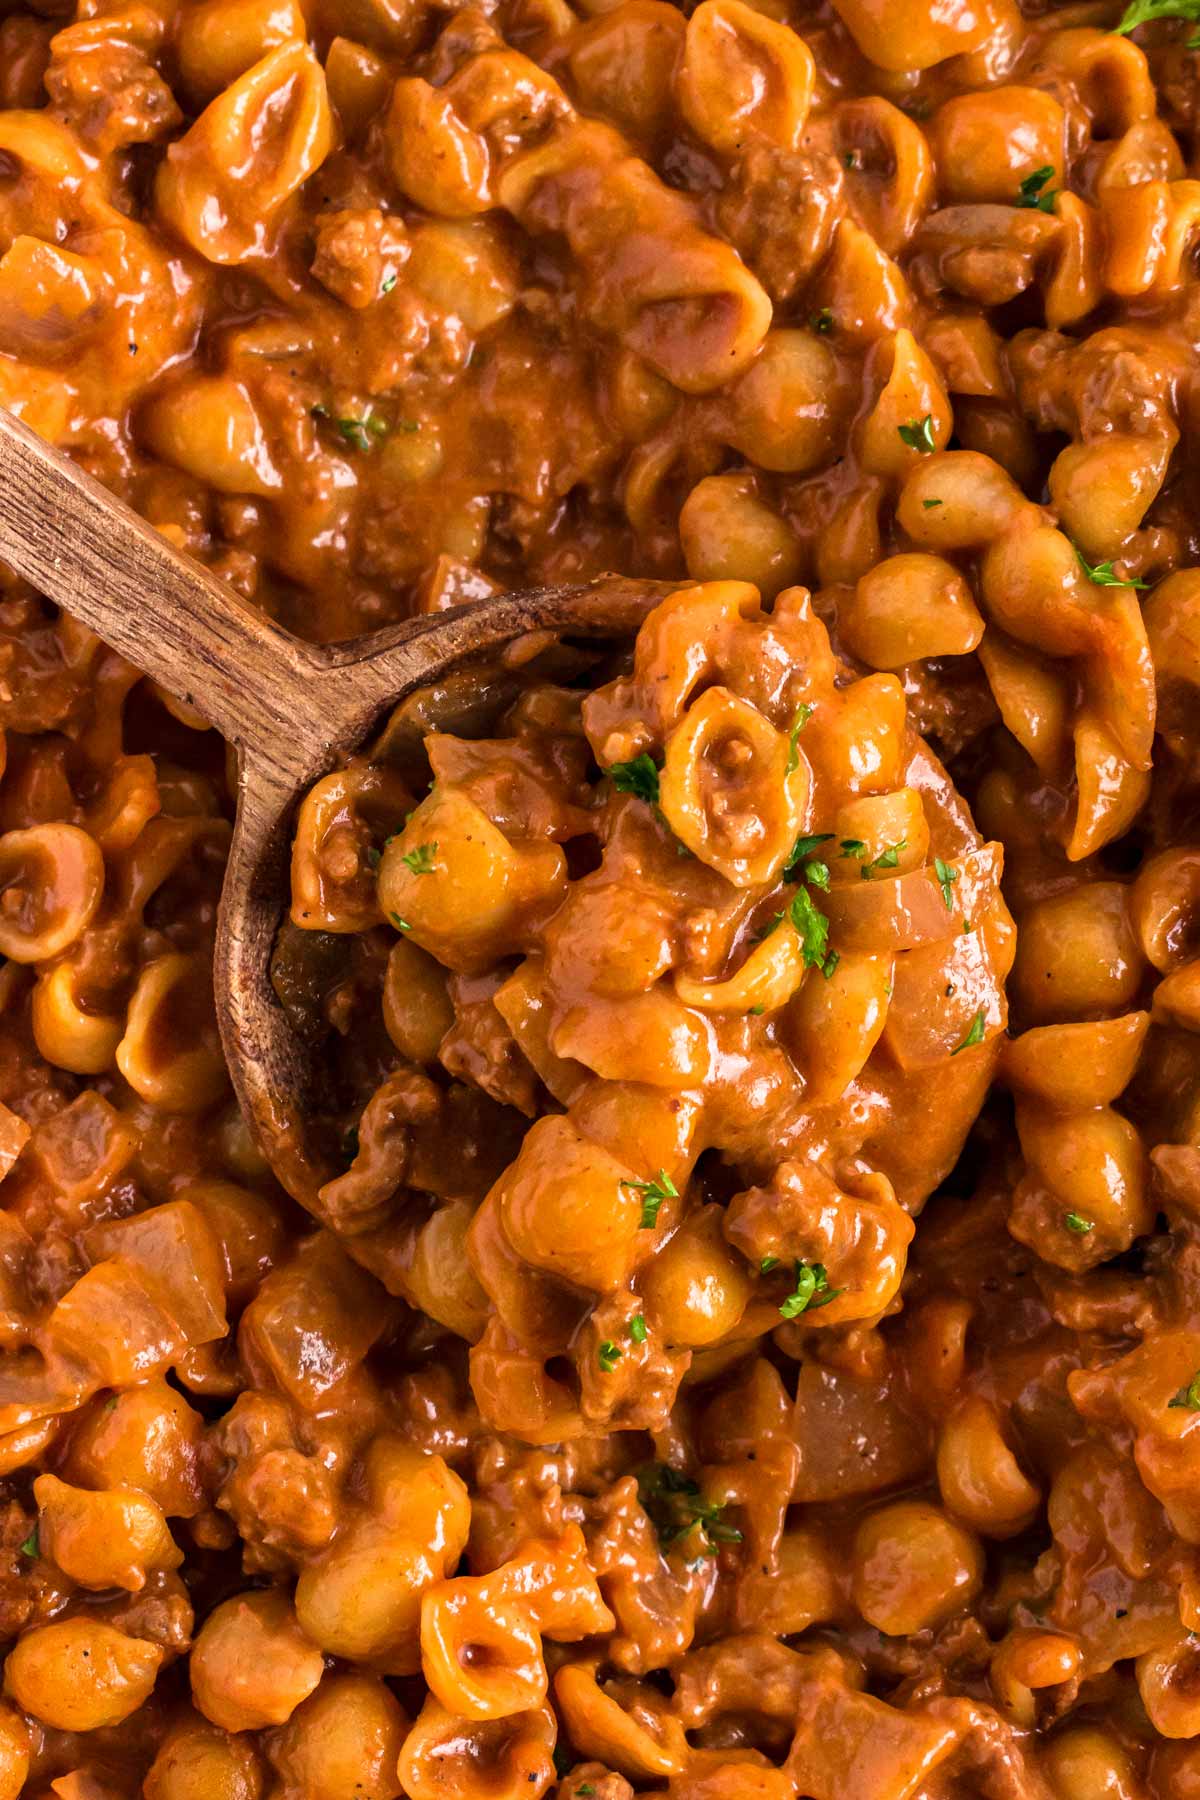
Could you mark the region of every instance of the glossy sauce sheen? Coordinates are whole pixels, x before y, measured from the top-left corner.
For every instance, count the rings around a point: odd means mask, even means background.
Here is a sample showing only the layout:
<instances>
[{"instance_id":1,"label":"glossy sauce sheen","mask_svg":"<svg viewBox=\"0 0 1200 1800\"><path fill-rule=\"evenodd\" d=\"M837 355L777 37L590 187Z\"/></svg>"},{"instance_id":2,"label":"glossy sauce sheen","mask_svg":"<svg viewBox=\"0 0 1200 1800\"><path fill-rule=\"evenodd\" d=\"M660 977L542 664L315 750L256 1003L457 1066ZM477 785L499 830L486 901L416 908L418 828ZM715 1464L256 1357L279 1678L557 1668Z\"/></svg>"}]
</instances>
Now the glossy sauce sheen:
<instances>
[{"instance_id":1,"label":"glossy sauce sheen","mask_svg":"<svg viewBox=\"0 0 1200 1800\"><path fill-rule=\"evenodd\" d=\"M1010 0L735 1L513 0L455 11L390 0L131 0L64 12L7 9L0 25L0 397L275 618L326 641L518 584L616 571L675 583L628 645L522 642L498 665L411 700L302 806L275 988L294 1019L324 1040L330 1070L307 1214L274 1183L234 1107L211 1012L210 956L232 804L227 756L203 721L17 582L0 588L0 1638L0 1800L536 1800L554 1784L576 1800L1196 1800L1200 1793L1200 983L1199 538L1195 524L1195 60L1186 19L1118 31L1119 3L1019 12Z\"/></svg>"}]
</instances>

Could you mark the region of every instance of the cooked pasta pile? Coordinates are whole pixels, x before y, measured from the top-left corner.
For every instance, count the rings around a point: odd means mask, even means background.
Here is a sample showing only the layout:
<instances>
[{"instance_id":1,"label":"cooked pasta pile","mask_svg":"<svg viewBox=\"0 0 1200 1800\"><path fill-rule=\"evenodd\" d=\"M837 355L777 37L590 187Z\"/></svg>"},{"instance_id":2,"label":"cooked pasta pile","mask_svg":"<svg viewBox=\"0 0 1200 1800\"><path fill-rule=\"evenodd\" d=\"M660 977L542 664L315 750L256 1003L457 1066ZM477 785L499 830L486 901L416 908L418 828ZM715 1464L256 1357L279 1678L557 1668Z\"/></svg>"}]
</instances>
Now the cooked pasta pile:
<instances>
[{"instance_id":1,"label":"cooked pasta pile","mask_svg":"<svg viewBox=\"0 0 1200 1800\"><path fill-rule=\"evenodd\" d=\"M1095 0L1020 13L1014 0L484 0L27 0L0 20L0 399L285 627L325 642L520 586L617 572L645 586L639 627L602 644L540 636L401 705L301 806L275 991L328 1068L304 1179L275 1180L234 1104L212 1014L211 961L235 770L207 723L14 578L0 581L0 1800L576 1800L1199 1800L1200 1783L1200 573L1196 464L1197 0Z\"/></svg>"}]
</instances>

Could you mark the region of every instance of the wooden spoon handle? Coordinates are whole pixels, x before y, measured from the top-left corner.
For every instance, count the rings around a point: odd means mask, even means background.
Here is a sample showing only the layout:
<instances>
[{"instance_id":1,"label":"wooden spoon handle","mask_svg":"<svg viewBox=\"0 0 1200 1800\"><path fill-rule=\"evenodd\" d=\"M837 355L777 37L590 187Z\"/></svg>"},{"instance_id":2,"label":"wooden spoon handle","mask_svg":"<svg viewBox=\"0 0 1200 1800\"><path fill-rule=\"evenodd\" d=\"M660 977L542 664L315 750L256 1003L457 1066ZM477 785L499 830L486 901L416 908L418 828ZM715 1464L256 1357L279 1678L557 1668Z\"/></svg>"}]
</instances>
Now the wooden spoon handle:
<instances>
[{"instance_id":1,"label":"wooden spoon handle","mask_svg":"<svg viewBox=\"0 0 1200 1800\"><path fill-rule=\"evenodd\" d=\"M13 415L0 408L0 560L175 695L197 708L226 738L252 751L282 778L290 776L304 748L329 735L331 723L321 704L322 655L281 630Z\"/></svg>"}]
</instances>

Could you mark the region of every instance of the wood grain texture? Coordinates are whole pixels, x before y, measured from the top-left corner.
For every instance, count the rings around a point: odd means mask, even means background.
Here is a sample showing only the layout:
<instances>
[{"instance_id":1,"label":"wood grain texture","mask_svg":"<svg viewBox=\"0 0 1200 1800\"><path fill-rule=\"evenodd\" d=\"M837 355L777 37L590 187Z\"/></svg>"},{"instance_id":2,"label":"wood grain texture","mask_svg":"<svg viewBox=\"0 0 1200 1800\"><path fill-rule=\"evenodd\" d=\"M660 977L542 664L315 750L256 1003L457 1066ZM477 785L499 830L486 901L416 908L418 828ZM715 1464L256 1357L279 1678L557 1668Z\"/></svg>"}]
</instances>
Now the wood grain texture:
<instances>
[{"instance_id":1,"label":"wood grain texture","mask_svg":"<svg viewBox=\"0 0 1200 1800\"><path fill-rule=\"evenodd\" d=\"M288 868L295 807L311 785L361 744L386 707L465 664L493 659L517 636L542 629L604 639L630 636L671 585L610 578L582 585L519 592L405 622L351 643L310 647L281 630L13 416L0 409L0 560L174 694L195 706L239 751L237 815L221 900L214 977L218 1023L238 1098L279 1178L297 1200L321 1217L318 1186L327 1175L308 1128L323 1075L319 1057L292 1029L270 986L270 957L288 896Z\"/></svg>"},{"instance_id":2,"label":"wood grain texture","mask_svg":"<svg viewBox=\"0 0 1200 1800\"><path fill-rule=\"evenodd\" d=\"M0 409L0 560L175 694L194 706L227 737L288 777L297 736L307 741L320 720L314 652L277 627L12 415Z\"/></svg>"}]
</instances>

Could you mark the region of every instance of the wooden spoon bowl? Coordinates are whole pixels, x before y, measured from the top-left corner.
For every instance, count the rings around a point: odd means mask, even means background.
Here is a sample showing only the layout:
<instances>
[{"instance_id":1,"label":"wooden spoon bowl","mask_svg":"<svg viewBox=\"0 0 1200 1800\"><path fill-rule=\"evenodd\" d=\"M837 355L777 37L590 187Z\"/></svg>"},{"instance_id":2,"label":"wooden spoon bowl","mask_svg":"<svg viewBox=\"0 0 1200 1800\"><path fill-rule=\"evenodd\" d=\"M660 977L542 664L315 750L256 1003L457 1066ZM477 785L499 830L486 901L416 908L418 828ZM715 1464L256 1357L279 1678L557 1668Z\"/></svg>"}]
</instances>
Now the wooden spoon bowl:
<instances>
[{"instance_id":1,"label":"wooden spoon bowl","mask_svg":"<svg viewBox=\"0 0 1200 1800\"><path fill-rule=\"evenodd\" d=\"M412 620L350 643L311 646L279 628L10 414L0 410L0 560L209 721L238 752L237 811L218 920L214 977L216 1010L222 1041L237 1096L275 1173L294 1198L319 1215L320 1158L308 1128L322 1076L323 1049L294 1028L271 986L271 955L286 907L292 823L300 799L318 779L360 747L386 708L470 664L492 660L517 637L536 631L607 640L632 636L646 613L669 587L609 578L586 584L521 591Z\"/></svg>"}]
</instances>

